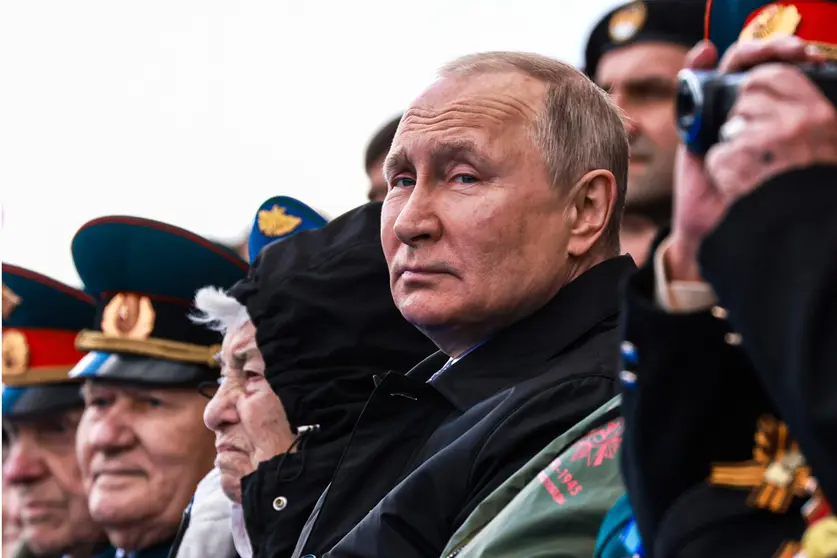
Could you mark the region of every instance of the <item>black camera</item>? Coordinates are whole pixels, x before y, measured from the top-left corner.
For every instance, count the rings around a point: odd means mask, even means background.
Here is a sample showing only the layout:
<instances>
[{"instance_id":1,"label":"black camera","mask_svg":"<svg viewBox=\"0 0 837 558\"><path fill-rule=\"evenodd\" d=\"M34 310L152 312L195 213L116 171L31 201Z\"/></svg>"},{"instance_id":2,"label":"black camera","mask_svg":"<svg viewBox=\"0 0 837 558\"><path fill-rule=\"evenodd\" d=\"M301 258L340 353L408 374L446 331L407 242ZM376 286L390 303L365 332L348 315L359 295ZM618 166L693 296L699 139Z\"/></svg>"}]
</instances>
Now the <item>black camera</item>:
<instances>
[{"instance_id":1,"label":"black camera","mask_svg":"<svg viewBox=\"0 0 837 558\"><path fill-rule=\"evenodd\" d=\"M705 154L712 145L720 141L720 130L735 102L739 85L747 73L721 74L715 71L682 70L678 75L678 82L676 98L676 124L680 133L682 140L690 151L697 154ZM827 63L818 65L801 65L800 68L806 76L820 88L824 94L833 104L837 105L837 63Z\"/></svg>"}]
</instances>

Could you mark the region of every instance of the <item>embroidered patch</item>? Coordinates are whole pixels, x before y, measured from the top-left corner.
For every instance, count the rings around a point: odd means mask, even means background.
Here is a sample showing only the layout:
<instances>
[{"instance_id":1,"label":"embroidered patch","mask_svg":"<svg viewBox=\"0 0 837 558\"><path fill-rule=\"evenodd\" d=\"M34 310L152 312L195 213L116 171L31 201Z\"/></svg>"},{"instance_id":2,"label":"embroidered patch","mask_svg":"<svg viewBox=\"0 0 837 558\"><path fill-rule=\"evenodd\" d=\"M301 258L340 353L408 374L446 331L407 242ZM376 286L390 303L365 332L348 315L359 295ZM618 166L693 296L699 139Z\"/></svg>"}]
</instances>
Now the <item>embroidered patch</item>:
<instances>
[{"instance_id":1,"label":"embroidered patch","mask_svg":"<svg viewBox=\"0 0 837 558\"><path fill-rule=\"evenodd\" d=\"M576 443L575 448L570 459L571 462L585 460L587 467L598 467L607 460L615 459L622 442L622 436L624 429L624 419L620 417L604 426L593 431Z\"/></svg>"},{"instance_id":2,"label":"embroidered patch","mask_svg":"<svg viewBox=\"0 0 837 558\"><path fill-rule=\"evenodd\" d=\"M275 204L270 210L265 209L258 212L258 225L259 229L265 236L272 237L287 235L297 228L302 222L302 218L292 215L288 215L285 208Z\"/></svg>"},{"instance_id":3,"label":"embroidered patch","mask_svg":"<svg viewBox=\"0 0 837 558\"><path fill-rule=\"evenodd\" d=\"M738 39L742 41L792 36L794 35L801 21L801 16L797 8L791 5L772 4L764 7L761 11L742 31Z\"/></svg>"},{"instance_id":4,"label":"embroidered patch","mask_svg":"<svg viewBox=\"0 0 837 558\"><path fill-rule=\"evenodd\" d=\"M576 480L568 469L562 466L562 461L559 456L544 470L539 473L538 478L541 483L556 503L560 505L565 504L568 497L576 496L583 491L583 487L580 482ZM554 473L555 479L551 478Z\"/></svg>"},{"instance_id":5,"label":"embroidered patch","mask_svg":"<svg viewBox=\"0 0 837 558\"><path fill-rule=\"evenodd\" d=\"M102 333L107 337L122 338L137 340L144 340L148 338L154 329L155 319L155 313L151 302L148 297L127 293L119 293L108 303L103 312L101 324Z\"/></svg>"}]
</instances>

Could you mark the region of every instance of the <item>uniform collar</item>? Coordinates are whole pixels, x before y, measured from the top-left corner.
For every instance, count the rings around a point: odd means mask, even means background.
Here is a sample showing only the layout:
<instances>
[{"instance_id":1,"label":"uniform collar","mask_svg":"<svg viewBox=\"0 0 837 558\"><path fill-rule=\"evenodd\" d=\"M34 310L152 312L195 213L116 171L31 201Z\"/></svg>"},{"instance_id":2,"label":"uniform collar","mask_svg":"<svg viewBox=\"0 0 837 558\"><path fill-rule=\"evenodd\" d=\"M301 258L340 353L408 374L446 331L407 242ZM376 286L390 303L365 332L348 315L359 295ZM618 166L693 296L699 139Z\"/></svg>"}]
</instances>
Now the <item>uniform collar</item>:
<instances>
[{"instance_id":1,"label":"uniform collar","mask_svg":"<svg viewBox=\"0 0 837 558\"><path fill-rule=\"evenodd\" d=\"M458 409L463 412L477 403L515 384L542 373L541 364L566 349L606 319L616 317L619 309L619 289L622 279L637 268L630 256L618 256L598 264L565 286L543 307L531 315L497 333L462 359L454 363L430 384ZM447 362L448 356L438 351L408 372L409 377L425 382Z\"/></svg>"}]
</instances>

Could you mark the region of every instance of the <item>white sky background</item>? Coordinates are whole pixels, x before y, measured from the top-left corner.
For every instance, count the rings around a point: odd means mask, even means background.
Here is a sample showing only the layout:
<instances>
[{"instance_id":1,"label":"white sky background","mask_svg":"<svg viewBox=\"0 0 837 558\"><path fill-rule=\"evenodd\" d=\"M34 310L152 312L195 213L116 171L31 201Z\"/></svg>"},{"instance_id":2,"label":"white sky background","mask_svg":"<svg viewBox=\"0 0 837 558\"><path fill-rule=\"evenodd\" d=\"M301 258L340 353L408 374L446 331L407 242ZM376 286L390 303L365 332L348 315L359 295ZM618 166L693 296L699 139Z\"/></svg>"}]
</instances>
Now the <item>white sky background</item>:
<instances>
[{"instance_id":1,"label":"white sky background","mask_svg":"<svg viewBox=\"0 0 837 558\"><path fill-rule=\"evenodd\" d=\"M293 195L333 217L364 202L367 183L362 156L370 136L433 80L437 67L461 54L487 50L533 51L580 65L584 42L594 22L618 0L330 0L325 2L273 0L148 0L140 2L121 0L10 0L0 7L0 198L3 204L2 259L78 285L69 248L72 235L85 221L104 215L129 214L162 220L218 240L233 241L246 231L260 202L275 194Z\"/></svg>"}]
</instances>

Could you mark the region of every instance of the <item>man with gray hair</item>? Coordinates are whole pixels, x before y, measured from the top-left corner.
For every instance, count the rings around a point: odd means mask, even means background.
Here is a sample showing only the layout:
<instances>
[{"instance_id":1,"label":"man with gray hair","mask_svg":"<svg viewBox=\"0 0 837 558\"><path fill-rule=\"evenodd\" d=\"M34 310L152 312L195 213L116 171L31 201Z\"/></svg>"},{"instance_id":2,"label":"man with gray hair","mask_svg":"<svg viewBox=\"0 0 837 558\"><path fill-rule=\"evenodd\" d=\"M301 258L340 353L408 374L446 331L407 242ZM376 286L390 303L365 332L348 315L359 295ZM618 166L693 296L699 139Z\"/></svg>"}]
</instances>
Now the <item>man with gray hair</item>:
<instances>
[{"instance_id":1,"label":"man with gray hair","mask_svg":"<svg viewBox=\"0 0 837 558\"><path fill-rule=\"evenodd\" d=\"M439 78L406 110L384 167L389 190L382 208L381 235L394 302L404 317L441 349L404 376L391 374L381 379L366 405L330 487L304 532L296 555L340 557L381 556L404 558L439 556L449 538L479 502L548 443L612 398L617 391L619 282L635 266L628 256L619 256L619 227L627 180L628 142L620 114L603 91L571 66L538 55L500 52L467 56L444 67ZM594 486L582 486L567 475L551 484L556 499L569 499Z\"/></svg>"}]
</instances>

